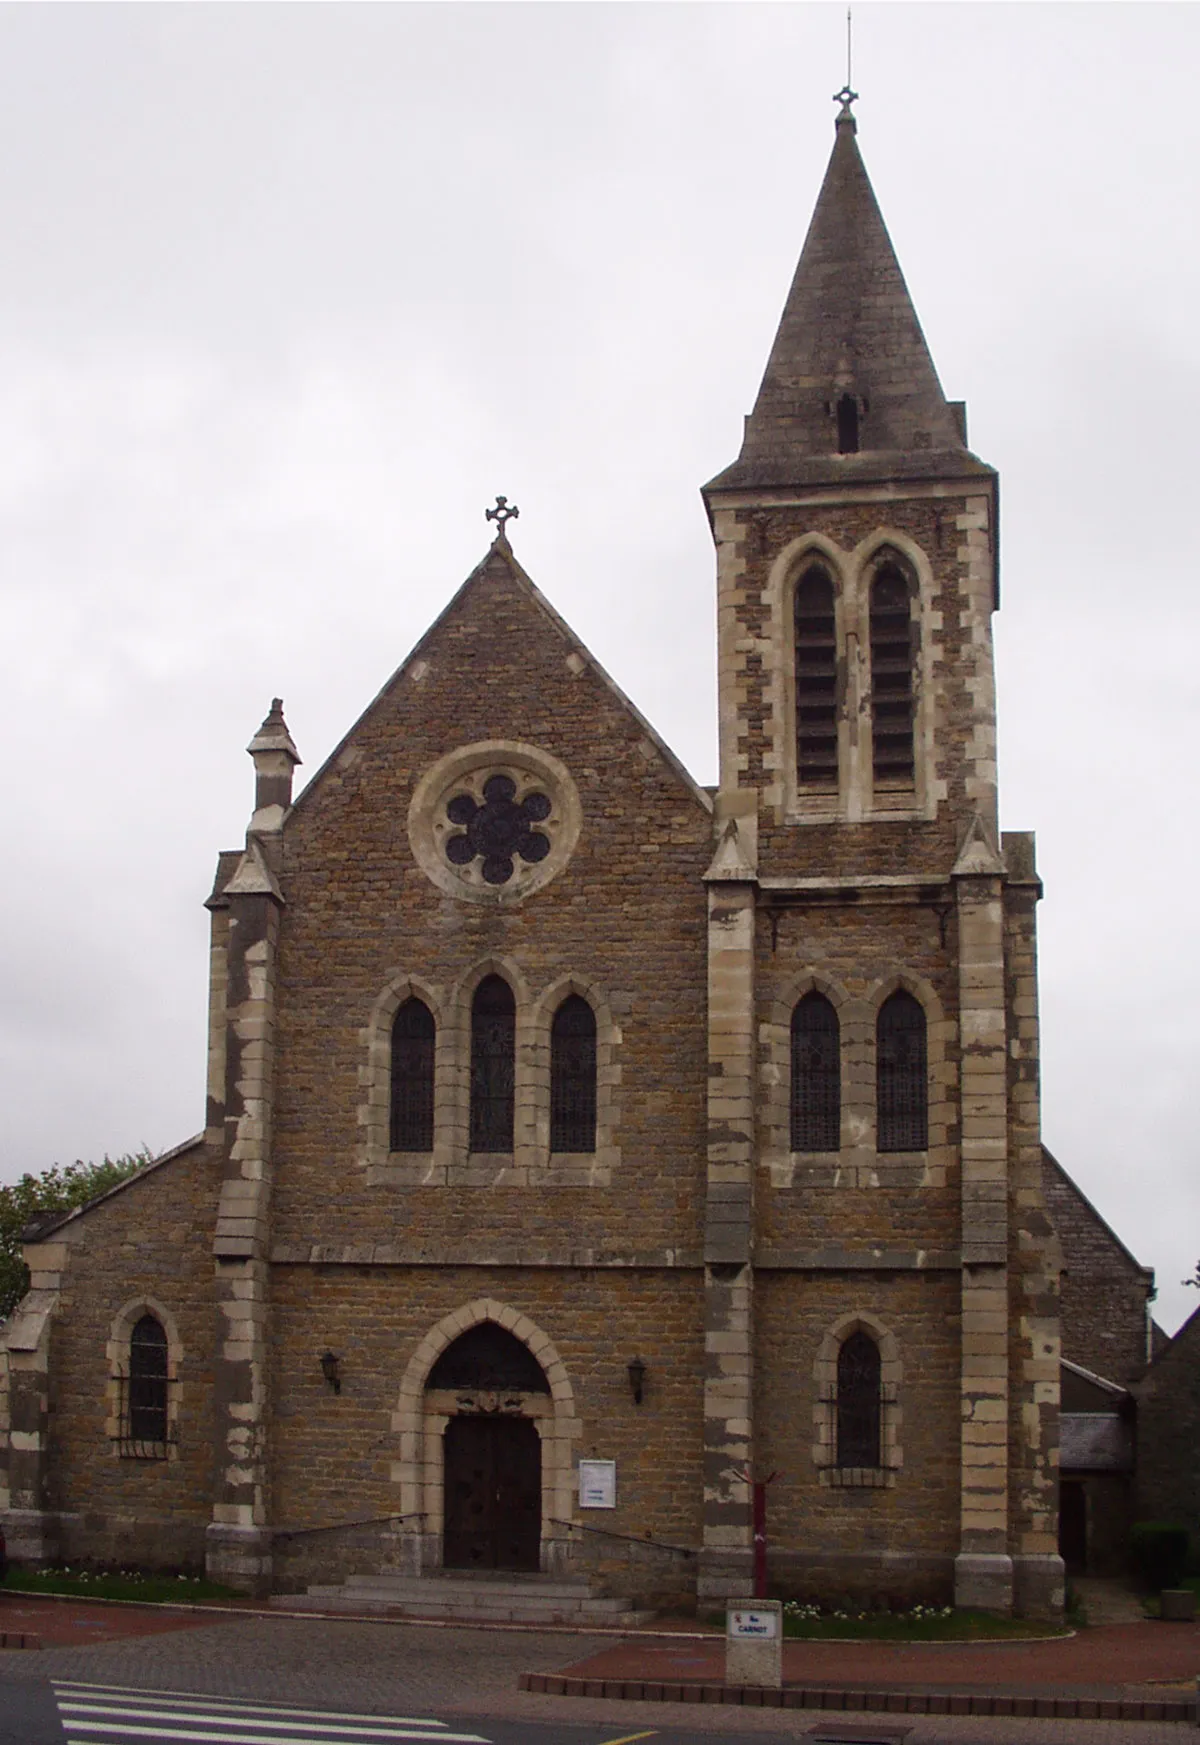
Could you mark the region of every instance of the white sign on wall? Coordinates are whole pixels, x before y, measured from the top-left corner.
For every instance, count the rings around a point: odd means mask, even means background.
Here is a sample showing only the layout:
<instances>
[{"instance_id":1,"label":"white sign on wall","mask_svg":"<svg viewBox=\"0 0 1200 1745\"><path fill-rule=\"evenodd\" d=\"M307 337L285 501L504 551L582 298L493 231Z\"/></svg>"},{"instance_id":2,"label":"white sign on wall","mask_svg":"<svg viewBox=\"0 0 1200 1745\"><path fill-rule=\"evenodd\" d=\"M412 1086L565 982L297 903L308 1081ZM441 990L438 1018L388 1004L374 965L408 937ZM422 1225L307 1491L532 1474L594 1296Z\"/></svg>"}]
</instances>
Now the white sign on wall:
<instances>
[{"instance_id":1,"label":"white sign on wall","mask_svg":"<svg viewBox=\"0 0 1200 1745\"><path fill-rule=\"evenodd\" d=\"M612 1460L581 1460L579 1464L579 1507L584 1508L612 1509L616 1507L616 1462Z\"/></svg>"},{"instance_id":2,"label":"white sign on wall","mask_svg":"<svg viewBox=\"0 0 1200 1745\"><path fill-rule=\"evenodd\" d=\"M727 1612L727 1633L730 1638L738 1640L773 1640L777 1638L779 1620L777 1611L771 1610L737 1609Z\"/></svg>"}]
</instances>

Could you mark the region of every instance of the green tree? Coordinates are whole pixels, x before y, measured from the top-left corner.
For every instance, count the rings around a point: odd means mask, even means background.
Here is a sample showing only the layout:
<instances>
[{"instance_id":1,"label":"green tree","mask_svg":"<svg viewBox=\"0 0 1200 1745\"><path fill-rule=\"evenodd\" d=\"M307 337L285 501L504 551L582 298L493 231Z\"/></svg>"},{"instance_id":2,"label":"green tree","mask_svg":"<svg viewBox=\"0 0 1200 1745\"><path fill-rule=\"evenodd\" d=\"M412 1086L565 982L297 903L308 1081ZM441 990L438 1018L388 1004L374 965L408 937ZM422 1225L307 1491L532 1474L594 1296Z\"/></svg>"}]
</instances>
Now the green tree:
<instances>
[{"instance_id":1,"label":"green tree","mask_svg":"<svg viewBox=\"0 0 1200 1745\"><path fill-rule=\"evenodd\" d=\"M65 1166L56 1165L37 1176L26 1173L16 1183L0 1186L0 1322L8 1316L29 1287L29 1272L22 1259L22 1233L28 1223L40 1215L72 1210L101 1195L152 1160L150 1151L144 1149L112 1159L106 1154L101 1163L77 1161Z\"/></svg>"}]
</instances>

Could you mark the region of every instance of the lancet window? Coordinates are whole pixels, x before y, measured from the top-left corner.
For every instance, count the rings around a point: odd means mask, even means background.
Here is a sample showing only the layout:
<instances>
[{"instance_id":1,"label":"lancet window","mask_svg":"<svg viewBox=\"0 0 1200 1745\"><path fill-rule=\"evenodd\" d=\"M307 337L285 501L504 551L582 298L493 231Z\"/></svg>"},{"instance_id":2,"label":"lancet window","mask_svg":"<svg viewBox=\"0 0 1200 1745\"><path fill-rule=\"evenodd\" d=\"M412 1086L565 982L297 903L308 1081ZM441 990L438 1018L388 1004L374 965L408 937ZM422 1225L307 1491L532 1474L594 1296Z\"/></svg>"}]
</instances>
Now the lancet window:
<instances>
[{"instance_id":1,"label":"lancet window","mask_svg":"<svg viewBox=\"0 0 1200 1745\"><path fill-rule=\"evenodd\" d=\"M556 1010L551 1029L551 1075L550 1148L552 1153L590 1153L596 1150L597 1079L596 1019L589 1002L577 995L570 995Z\"/></svg>"},{"instance_id":2,"label":"lancet window","mask_svg":"<svg viewBox=\"0 0 1200 1745\"><path fill-rule=\"evenodd\" d=\"M794 592L794 663L797 778L802 787L835 788L838 784L838 668L833 580L823 566L815 563L802 572Z\"/></svg>"},{"instance_id":3,"label":"lancet window","mask_svg":"<svg viewBox=\"0 0 1200 1745\"><path fill-rule=\"evenodd\" d=\"M814 990L803 997L793 1010L791 1028L791 1060L790 1141L793 1152L832 1151L840 1148L840 1032L837 1014L830 1000Z\"/></svg>"},{"instance_id":4,"label":"lancet window","mask_svg":"<svg viewBox=\"0 0 1200 1745\"><path fill-rule=\"evenodd\" d=\"M434 1118L434 1077L436 1033L433 1015L423 1001L414 996L406 1000L396 1012L391 1033L390 1147L393 1152L427 1153L433 1150Z\"/></svg>"},{"instance_id":5,"label":"lancet window","mask_svg":"<svg viewBox=\"0 0 1200 1745\"><path fill-rule=\"evenodd\" d=\"M873 775L876 786L912 785L914 778L914 668L916 649L916 629L912 614L910 582L898 562L889 559L875 572L870 591L870 635Z\"/></svg>"},{"instance_id":6,"label":"lancet window","mask_svg":"<svg viewBox=\"0 0 1200 1745\"><path fill-rule=\"evenodd\" d=\"M168 1341L165 1329L154 1314L146 1313L138 1319L130 1335L125 1433L129 1443L141 1454L161 1451L161 1457L165 1457L168 1434Z\"/></svg>"},{"instance_id":7,"label":"lancet window","mask_svg":"<svg viewBox=\"0 0 1200 1745\"><path fill-rule=\"evenodd\" d=\"M914 996L902 989L892 994L880 1007L876 1025L877 1150L888 1152L924 1150L928 1143L928 1094L927 1029L924 1009Z\"/></svg>"},{"instance_id":8,"label":"lancet window","mask_svg":"<svg viewBox=\"0 0 1200 1745\"><path fill-rule=\"evenodd\" d=\"M840 1347L837 1360L836 1411L837 1465L842 1468L877 1468L881 1466L882 1416L881 1358L878 1344L860 1328L848 1336Z\"/></svg>"},{"instance_id":9,"label":"lancet window","mask_svg":"<svg viewBox=\"0 0 1200 1745\"><path fill-rule=\"evenodd\" d=\"M514 1142L515 1040L516 1013L513 991L501 977L490 974L478 985L472 1005L469 1146L471 1152L512 1152Z\"/></svg>"}]
</instances>

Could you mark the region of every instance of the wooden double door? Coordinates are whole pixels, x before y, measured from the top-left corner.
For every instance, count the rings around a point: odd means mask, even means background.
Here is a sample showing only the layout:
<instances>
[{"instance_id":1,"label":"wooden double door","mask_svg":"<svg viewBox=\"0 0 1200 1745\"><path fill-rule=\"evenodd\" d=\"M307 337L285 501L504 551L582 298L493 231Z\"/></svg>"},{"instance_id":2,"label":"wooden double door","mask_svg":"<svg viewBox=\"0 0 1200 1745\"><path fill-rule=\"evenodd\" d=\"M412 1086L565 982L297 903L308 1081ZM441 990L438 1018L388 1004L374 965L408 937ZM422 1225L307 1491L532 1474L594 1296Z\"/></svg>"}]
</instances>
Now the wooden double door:
<instances>
[{"instance_id":1,"label":"wooden double door","mask_svg":"<svg viewBox=\"0 0 1200 1745\"><path fill-rule=\"evenodd\" d=\"M444 1523L443 1564L448 1568L536 1570L540 1567L541 1500L541 1442L532 1420L517 1417L463 1415L450 1418L444 1437Z\"/></svg>"}]
</instances>

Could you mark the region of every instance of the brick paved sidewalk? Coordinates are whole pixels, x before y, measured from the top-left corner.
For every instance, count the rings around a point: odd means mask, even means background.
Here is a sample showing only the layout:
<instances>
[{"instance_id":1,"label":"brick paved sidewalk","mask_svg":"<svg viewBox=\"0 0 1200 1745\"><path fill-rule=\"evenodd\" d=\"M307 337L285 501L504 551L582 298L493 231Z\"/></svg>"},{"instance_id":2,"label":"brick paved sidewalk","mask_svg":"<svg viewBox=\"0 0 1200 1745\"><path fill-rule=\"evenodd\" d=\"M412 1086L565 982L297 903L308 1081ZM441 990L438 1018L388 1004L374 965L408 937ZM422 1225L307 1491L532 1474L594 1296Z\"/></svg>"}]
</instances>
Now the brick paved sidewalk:
<instances>
[{"instance_id":1,"label":"brick paved sidewalk","mask_svg":"<svg viewBox=\"0 0 1200 1745\"><path fill-rule=\"evenodd\" d=\"M211 1615L124 1604L117 1606L13 1592L0 1593L0 1638L25 1637L27 1646L66 1647L184 1630L213 1622ZM21 1644L12 1639L7 1645L19 1648Z\"/></svg>"},{"instance_id":2,"label":"brick paved sidewalk","mask_svg":"<svg viewBox=\"0 0 1200 1745\"><path fill-rule=\"evenodd\" d=\"M765 1694L724 1685L724 1642L718 1638L665 1641L631 1637L552 1674L524 1676L522 1688L551 1695L647 1701L721 1703L793 1708L867 1709L901 1713L1052 1716L1074 1718L1184 1721L1195 1717L1196 1680L1200 1673L1200 1626L1143 1622L1090 1629L1070 1638L1039 1642L917 1644L794 1642L784 1644L784 1691Z\"/></svg>"}]
</instances>

